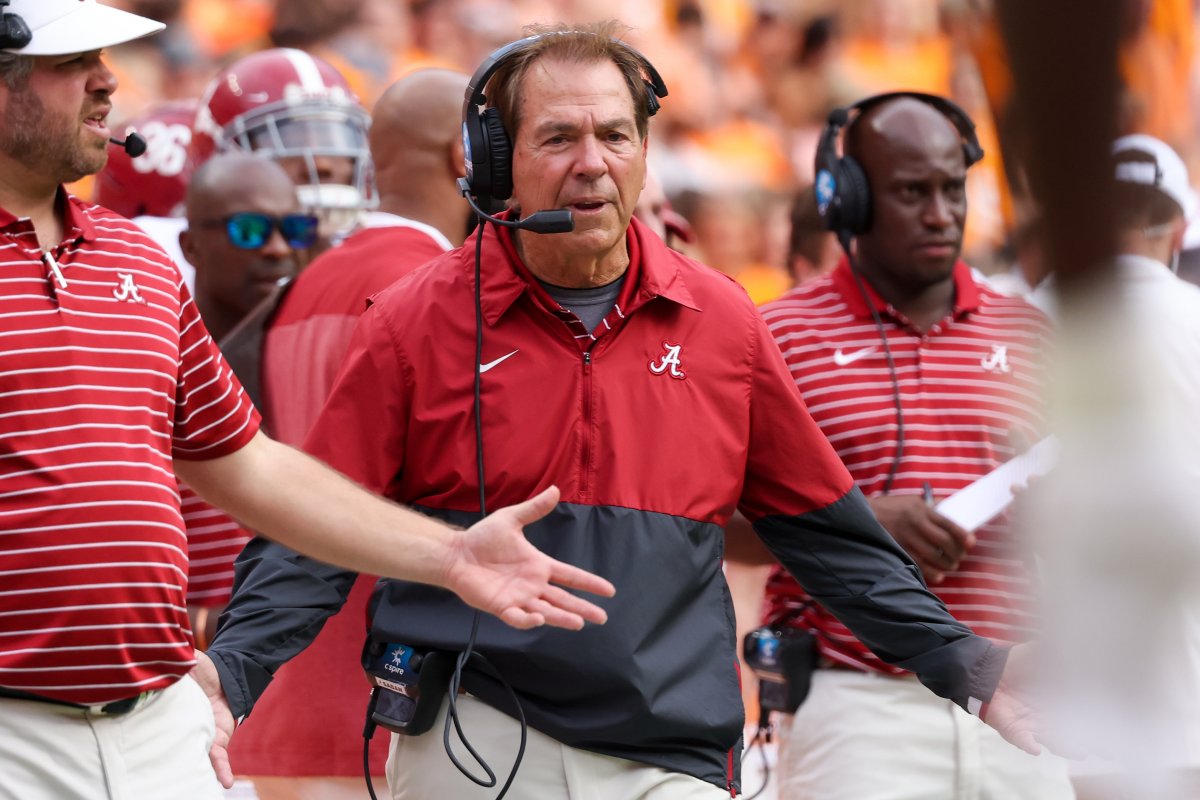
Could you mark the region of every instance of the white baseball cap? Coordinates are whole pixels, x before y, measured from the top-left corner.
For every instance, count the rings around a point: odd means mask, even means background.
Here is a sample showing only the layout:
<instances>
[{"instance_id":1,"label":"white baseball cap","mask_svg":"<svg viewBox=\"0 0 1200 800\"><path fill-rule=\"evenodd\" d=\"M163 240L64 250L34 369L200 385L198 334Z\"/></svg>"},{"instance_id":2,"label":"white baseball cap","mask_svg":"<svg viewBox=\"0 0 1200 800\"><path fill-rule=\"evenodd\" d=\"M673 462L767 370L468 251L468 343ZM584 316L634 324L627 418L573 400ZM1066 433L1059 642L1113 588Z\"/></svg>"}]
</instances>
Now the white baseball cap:
<instances>
[{"instance_id":1,"label":"white baseball cap","mask_svg":"<svg viewBox=\"0 0 1200 800\"><path fill-rule=\"evenodd\" d=\"M23 48L9 48L5 51L24 55L61 55L93 51L130 41L163 30L165 24L89 0L12 0L5 9L5 13L19 15L31 31L33 39Z\"/></svg>"},{"instance_id":2,"label":"white baseball cap","mask_svg":"<svg viewBox=\"0 0 1200 800\"><path fill-rule=\"evenodd\" d=\"M1115 160L1115 177L1117 181L1140 184L1156 188L1172 200L1182 209L1185 219L1192 220L1197 210L1197 196L1191 186L1187 169L1182 159L1170 146L1158 139L1144 134L1134 134L1119 138L1113 143L1112 154Z\"/></svg>"}]
</instances>

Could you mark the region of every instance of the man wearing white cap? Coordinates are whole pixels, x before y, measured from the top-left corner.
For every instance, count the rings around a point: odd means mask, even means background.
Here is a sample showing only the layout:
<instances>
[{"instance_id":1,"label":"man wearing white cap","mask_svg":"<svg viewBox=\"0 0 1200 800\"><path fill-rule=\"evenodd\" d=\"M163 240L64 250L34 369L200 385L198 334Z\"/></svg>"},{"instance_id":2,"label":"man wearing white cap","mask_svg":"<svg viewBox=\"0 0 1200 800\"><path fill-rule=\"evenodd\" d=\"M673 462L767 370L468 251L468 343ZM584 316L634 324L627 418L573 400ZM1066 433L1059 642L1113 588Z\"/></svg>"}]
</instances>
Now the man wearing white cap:
<instances>
[{"instance_id":1,"label":"man wearing white cap","mask_svg":"<svg viewBox=\"0 0 1200 800\"><path fill-rule=\"evenodd\" d=\"M1123 260L1151 259L1172 267L1183 245L1184 234L1196 211L1197 198L1190 184L1187 169L1181 157L1162 141L1143 133L1121 137L1113 145L1114 178L1117 182L1118 223L1121 234L1118 249Z\"/></svg>"},{"instance_id":2,"label":"man wearing white cap","mask_svg":"<svg viewBox=\"0 0 1200 800\"><path fill-rule=\"evenodd\" d=\"M1145 307L1152 297L1162 294L1171 298L1171 304L1186 303L1191 294L1179 288L1174 276L1188 226L1195 218L1197 197L1190 185L1187 169L1181 157L1162 141L1145 134L1132 134L1120 138L1112 144L1111 165L1113 170L1117 260L1122 292L1132 292L1129 298L1134 310ZM1057 286L1052 277L1039 284L1027 299L1053 317L1058 315Z\"/></svg>"},{"instance_id":3,"label":"man wearing white cap","mask_svg":"<svg viewBox=\"0 0 1200 800\"><path fill-rule=\"evenodd\" d=\"M553 487L533 500L500 511L463 532L370 495L317 462L258 433L258 415L212 341L181 278L165 253L127 219L67 194L61 185L97 171L105 164L110 100L117 81L103 62L101 49L159 31L162 24L87 0L0 0L0 798L19 800L217 798L222 793L206 756L216 734L209 691L186 676L195 663L184 601L188 554L173 473L250 526L322 560L451 588L468 602L523 628L545 623L572 628L604 620L603 610L551 583L610 595L608 582L543 555L524 539L521 526L545 514L558 499Z\"/></svg>"},{"instance_id":4,"label":"man wearing white cap","mask_svg":"<svg viewBox=\"0 0 1200 800\"><path fill-rule=\"evenodd\" d=\"M1123 136L1113 144L1111 159L1115 216L1117 285L1124 312L1129 316L1128 347L1134 348L1137 372L1129 377L1141 380L1149 413L1163 428L1156 432L1168 440L1171 448L1180 448L1180 460L1172 465L1191 480L1200 480L1200 430L1195 409L1200 408L1200 289L1175 275L1187 228L1197 211L1197 201L1184 162L1174 150L1160 140L1144 134Z\"/></svg>"},{"instance_id":5,"label":"man wearing white cap","mask_svg":"<svg viewBox=\"0 0 1200 800\"><path fill-rule=\"evenodd\" d=\"M1058 346L1055 426L1063 446L1058 466L1031 495L1043 594L1045 664L1057 722L1076 751L1105 754L1110 761L1085 765L1076 782L1088 797L1152 797L1158 800L1192 800L1200 771L1200 485L1200 290L1172 273L1196 201L1182 159L1164 143L1146 135L1130 135L1114 142L1109 162L1116 256L1112 290L1063 308Z\"/></svg>"}]
</instances>

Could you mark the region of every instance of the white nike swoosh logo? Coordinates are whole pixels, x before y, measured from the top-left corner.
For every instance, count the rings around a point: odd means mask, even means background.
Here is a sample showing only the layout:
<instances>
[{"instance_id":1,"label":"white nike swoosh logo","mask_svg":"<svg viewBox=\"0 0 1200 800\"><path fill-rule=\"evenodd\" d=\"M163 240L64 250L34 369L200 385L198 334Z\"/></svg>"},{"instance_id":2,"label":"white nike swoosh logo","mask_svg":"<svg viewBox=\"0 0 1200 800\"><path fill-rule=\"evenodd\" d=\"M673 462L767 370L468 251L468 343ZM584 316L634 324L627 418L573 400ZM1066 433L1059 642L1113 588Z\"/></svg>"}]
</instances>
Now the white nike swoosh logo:
<instances>
[{"instance_id":1,"label":"white nike swoosh logo","mask_svg":"<svg viewBox=\"0 0 1200 800\"><path fill-rule=\"evenodd\" d=\"M872 345L862 349L849 353L844 353L840 347L835 352L833 358L834 363L839 366L846 366L864 357L873 351L876 347Z\"/></svg>"},{"instance_id":2,"label":"white nike swoosh logo","mask_svg":"<svg viewBox=\"0 0 1200 800\"><path fill-rule=\"evenodd\" d=\"M480 364L479 371L481 374L487 372L515 354L520 351L519 349L513 351L508 354L486 364Z\"/></svg>"}]
</instances>

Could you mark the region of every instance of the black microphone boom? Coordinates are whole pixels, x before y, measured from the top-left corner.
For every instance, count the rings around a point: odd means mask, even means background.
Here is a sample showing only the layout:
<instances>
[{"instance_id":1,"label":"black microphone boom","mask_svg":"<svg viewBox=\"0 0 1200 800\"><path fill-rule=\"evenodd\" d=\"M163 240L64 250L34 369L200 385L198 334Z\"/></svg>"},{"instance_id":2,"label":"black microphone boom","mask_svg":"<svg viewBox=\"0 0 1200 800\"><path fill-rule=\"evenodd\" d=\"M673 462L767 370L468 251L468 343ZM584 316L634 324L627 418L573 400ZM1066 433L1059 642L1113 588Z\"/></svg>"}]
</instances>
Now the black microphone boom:
<instances>
[{"instance_id":1,"label":"black microphone boom","mask_svg":"<svg viewBox=\"0 0 1200 800\"><path fill-rule=\"evenodd\" d=\"M514 227L535 233L544 234L565 233L574 231L573 217L571 210L561 209L542 210L516 222ZM500 220L493 219L493 221L500 222Z\"/></svg>"},{"instance_id":2,"label":"black microphone boom","mask_svg":"<svg viewBox=\"0 0 1200 800\"><path fill-rule=\"evenodd\" d=\"M110 138L110 142L124 149L127 155L131 158L136 158L144 154L147 148L147 142L145 138L135 132L130 132L124 140L116 138Z\"/></svg>"},{"instance_id":3,"label":"black microphone boom","mask_svg":"<svg viewBox=\"0 0 1200 800\"><path fill-rule=\"evenodd\" d=\"M504 220L485 212L471 196L466 179L460 178L457 183L464 197L476 213L482 218L501 226L519 229L541 234L565 233L575 230L571 211L566 209L545 210L536 212L522 219L516 220Z\"/></svg>"}]
</instances>

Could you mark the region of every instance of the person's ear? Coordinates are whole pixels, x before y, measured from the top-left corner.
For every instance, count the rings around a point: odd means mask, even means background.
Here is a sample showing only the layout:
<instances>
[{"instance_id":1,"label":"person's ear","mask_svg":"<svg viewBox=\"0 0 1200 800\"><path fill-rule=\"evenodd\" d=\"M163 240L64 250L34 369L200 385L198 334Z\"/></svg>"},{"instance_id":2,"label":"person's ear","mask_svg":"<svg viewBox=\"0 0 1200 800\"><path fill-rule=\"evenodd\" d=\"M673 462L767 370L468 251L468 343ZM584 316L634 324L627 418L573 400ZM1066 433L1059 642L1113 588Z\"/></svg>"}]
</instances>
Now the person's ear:
<instances>
[{"instance_id":1,"label":"person's ear","mask_svg":"<svg viewBox=\"0 0 1200 800\"><path fill-rule=\"evenodd\" d=\"M1182 251L1186 234L1188 227L1188 222L1184 217L1180 216L1176 221L1171 233L1171 252L1176 253Z\"/></svg>"},{"instance_id":2,"label":"person's ear","mask_svg":"<svg viewBox=\"0 0 1200 800\"><path fill-rule=\"evenodd\" d=\"M465 154L463 142L461 136L454 136L451 140L446 156L450 159L449 168L450 173L456 178L462 178L466 176L465 161Z\"/></svg>"},{"instance_id":3,"label":"person's ear","mask_svg":"<svg viewBox=\"0 0 1200 800\"><path fill-rule=\"evenodd\" d=\"M178 234L178 242L181 250L190 264L195 265L199 263L195 251L195 238L190 236L189 230L185 228Z\"/></svg>"}]
</instances>

